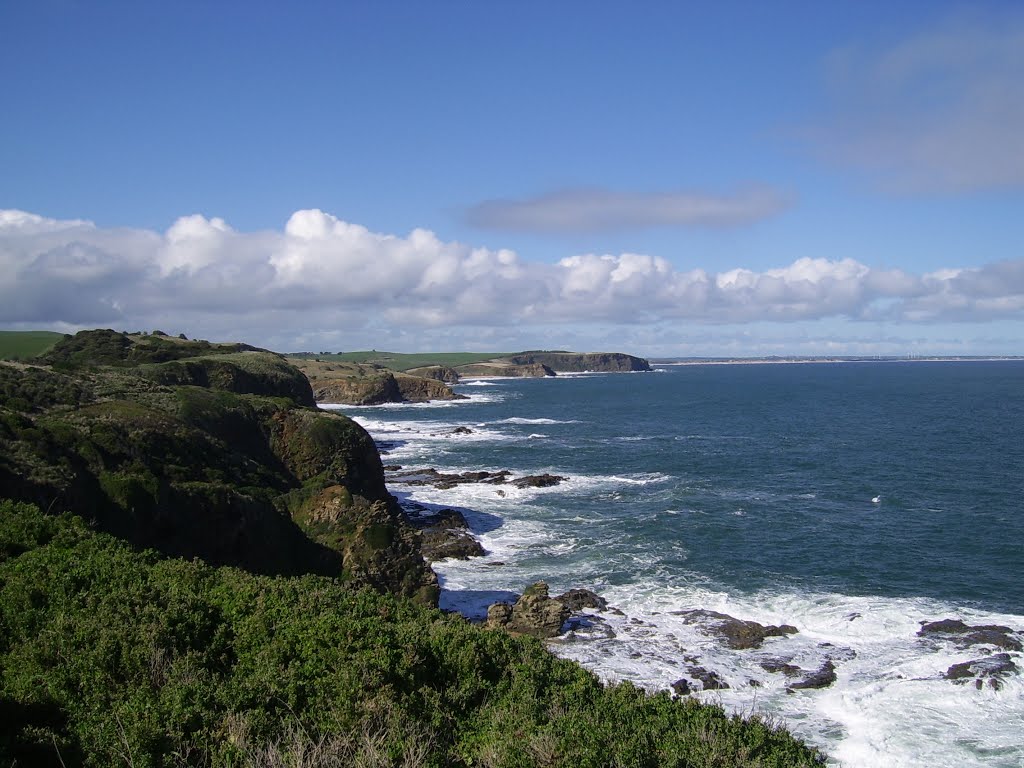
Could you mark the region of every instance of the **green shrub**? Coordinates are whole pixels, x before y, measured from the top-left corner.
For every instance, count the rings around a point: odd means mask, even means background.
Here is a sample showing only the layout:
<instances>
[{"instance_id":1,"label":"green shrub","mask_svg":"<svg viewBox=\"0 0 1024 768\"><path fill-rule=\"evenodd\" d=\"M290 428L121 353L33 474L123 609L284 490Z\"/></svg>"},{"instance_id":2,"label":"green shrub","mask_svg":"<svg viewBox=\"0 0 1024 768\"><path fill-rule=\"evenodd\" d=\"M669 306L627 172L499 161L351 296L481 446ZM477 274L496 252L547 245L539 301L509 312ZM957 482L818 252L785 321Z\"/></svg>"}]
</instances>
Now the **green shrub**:
<instances>
[{"instance_id":1,"label":"green shrub","mask_svg":"<svg viewBox=\"0 0 1024 768\"><path fill-rule=\"evenodd\" d=\"M463 620L381 593L351 590L325 577L272 578L139 552L69 516L47 517L30 505L0 502L0 713L7 727L0 739L0 764L183 765L583 766L820 766L820 757L785 733L760 721L730 717L718 708L646 693L627 684L606 688L580 666L551 656L538 641L474 627Z\"/></svg>"}]
</instances>

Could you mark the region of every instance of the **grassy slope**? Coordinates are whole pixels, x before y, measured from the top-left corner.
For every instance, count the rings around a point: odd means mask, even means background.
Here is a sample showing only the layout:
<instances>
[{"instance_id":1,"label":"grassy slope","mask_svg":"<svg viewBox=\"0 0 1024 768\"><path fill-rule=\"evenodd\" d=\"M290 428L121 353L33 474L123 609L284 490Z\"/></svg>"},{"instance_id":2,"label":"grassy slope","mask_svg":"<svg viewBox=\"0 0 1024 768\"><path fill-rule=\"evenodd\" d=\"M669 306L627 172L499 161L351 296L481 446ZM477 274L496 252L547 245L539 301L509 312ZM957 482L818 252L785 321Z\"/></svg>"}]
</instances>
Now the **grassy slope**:
<instances>
[{"instance_id":1,"label":"grassy slope","mask_svg":"<svg viewBox=\"0 0 1024 768\"><path fill-rule=\"evenodd\" d=\"M400 353L373 351L360 351L335 354L322 354L304 353L287 355L294 358L312 357L325 361L333 361L380 365L393 370L401 372L414 368L437 365L451 367L480 362L506 356L510 353L497 352L475 353L470 352Z\"/></svg>"},{"instance_id":2,"label":"grassy slope","mask_svg":"<svg viewBox=\"0 0 1024 768\"><path fill-rule=\"evenodd\" d=\"M60 333L43 331L0 331L0 359L17 360L24 360L35 357L47 351L64 336Z\"/></svg>"}]
</instances>

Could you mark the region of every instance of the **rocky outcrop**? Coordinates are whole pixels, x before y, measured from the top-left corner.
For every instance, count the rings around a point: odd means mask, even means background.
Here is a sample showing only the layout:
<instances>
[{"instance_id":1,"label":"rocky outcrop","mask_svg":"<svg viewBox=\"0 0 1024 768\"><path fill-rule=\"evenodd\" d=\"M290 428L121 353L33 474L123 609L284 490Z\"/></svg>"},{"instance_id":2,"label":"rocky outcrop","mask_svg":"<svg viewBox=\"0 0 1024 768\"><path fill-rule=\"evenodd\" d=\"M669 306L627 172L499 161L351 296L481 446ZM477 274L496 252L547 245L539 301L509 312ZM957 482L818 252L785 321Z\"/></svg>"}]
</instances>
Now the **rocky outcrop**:
<instances>
[{"instance_id":1,"label":"rocky outcrop","mask_svg":"<svg viewBox=\"0 0 1024 768\"><path fill-rule=\"evenodd\" d=\"M617 372L650 371L650 365L645 359L621 353L577 353L562 351L529 351L510 356L508 360L515 365L543 365L556 372Z\"/></svg>"},{"instance_id":2,"label":"rocky outcrop","mask_svg":"<svg viewBox=\"0 0 1024 768\"><path fill-rule=\"evenodd\" d=\"M756 622L743 620L718 612L700 609L676 611L672 613L683 618L686 623L699 625L712 634L720 638L726 646L735 650L741 650L759 648L766 638L783 636L797 633L797 629L790 625L762 625Z\"/></svg>"},{"instance_id":3,"label":"rocky outcrop","mask_svg":"<svg viewBox=\"0 0 1024 768\"><path fill-rule=\"evenodd\" d=\"M715 672L698 665L690 665L684 668L690 676L701 683L701 690L724 690L730 688L729 684L725 681Z\"/></svg>"},{"instance_id":4,"label":"rocky outcrop","mask_svg":"<svg viewBox=\"0 0 1024 768\"><path fill-rule=\"evenodd\" d=\"M554 598L563 604L573 612L579 612L586 608L602 611L606 610L608 606L607 601L589 589L574 588Z\"/></svg>"},{"instance_id":5,"label":"rocky outcrop","mask_svg":"<svg viewBox=\"0 0 1024 768\"><path fill-rule=\"evenodd\" d=\"M370 365L324 361L306 358L293 358L294 362L309 380L316 402L323 403L357 405L376 405L386 403L463 399L463 395L454 393L448 385L439 379L421 377L393 371L378 365Z\"/></svg>"},{"instance_id":6,"label":"rocky outcrop","mask_svg":"<svg viewBox=\"0 0 1024 768\"><path fill-rule=\"evenodd\" d=\"M553 637L561 633L563 626L570 616L570 609L561 602L550 597L548 585L541 580L528 587L515 604L497 603L489 607L485 626L492 628L501 628L514 633L534 636L542 639Z\"/></svg>"},{"instance_id":7,"label":"rocky outcrop","mask_svg":"<svg viewBox=\"0 0 1024 768\"><path fill-rule=\"evenodd\" d=\"M818 670L805 675L802 679L789 685L789 689L795 690L804 689L819 689L829 686L836 681L837 677L834 663L831 659L827 659Z\"/></svg>"},{"instance_id":8,"label":"rocky outcrop","mask_svg":"<svg viewBox=\"0 0 1024 768\"><path fill-rule=\"evenodd\" d=\"M990 645L1009 651L1022 651L1024 648L1017 634L1010 627L1001 625L967 625L961 619L946 619L925 623L917 633L918 637L947 640L962 648L974 645Z\"/></svg>"},{"instance_id":9,"label":"rocky outcrop","mask_svg":"<svg viewBox=\"0 0 1024 768\"><path fill-rule=\"evenodd\" d=\"M272 353L177 339L96 331L68 338L49 352L56 367L0 364L0 392L15 395L0 397L0 480L5 496L81 515L139 547L269 574L321 573L436 603L437 581L419 551L419 536L406 522L386 489L379 455L369 435L349 418L312 409L312 393L302 374Z\"/></svg>"},{"instance_id":10,"label":"rocky outcrop","mask_svg":"<svg viewBox=\"0 0 1024 768\"><path fill-rule=\"evenodd\" d=\"M439 380L404 374L395 374L395 378L403 402L425 402L433 400L449 400L466 399L464 395L453 392L447 384Z\"/></svg>"},{"instance_id":11,"label":"rocky outcrop","mask_svg":"<svg viewBox=\"0 0 1024 768\"><path fill-rule=\"evenodd\" d=\"M562 476L546 474L526 476L512 480L510 470L492 471L469 471L461 473L443 473L433 468L415 470L398 470L391 473L388 480L395 483L414 486L430 486L444 490L464 484L479 484L500 485L509 484L518 488L543 488L557 485L568 478ZM462 434L458 431L464 428L457 428L451 434Z\"/></svg>"},{"instance_id":12,"label":"rocky outcrop","mask_svg":"<svg viewBox=\"0 0 1024 768\"><path fill-rule=\"evenodd\" d=\"M415 509L405 509L411 524L420 531L421 541L420 550L429 563L450 558L464 560L473 557L484 556L486 552L478 540L470 533L468 523L462 513L453 509L443 509L435 513L429 513L417 504Z\"/></svg>"},{"instance_id":13,"label":"rocky outcrop","mask_svg":"<svg viewBox=\"0 0 1024 768\"><path fill-rule=\"evenodd\" d=\"M459 381L459 374L455 369L447 366L435 365L409 369L403 372L409 375L443 382L447 384L457 384Z\"/></svg>"},{"instance_id":14,"label":"rocky outcrop","mask_svg":"<svg viewBox=\"0 0 1024 768\"><path fill-rule=\"evenodd\" d=\"M543 488L556 486L567 479L563 476L545 473L541 475L536 475L526 476L513 480L511 484L518 488Z\"/></svg>"},{"instance_id":15,"label":"rocky outcrop","mask_svg":"<svg viewBox=\"0 0 1024 768\"><path fill-rule=\"evenodd\" d=\"M982 689L986 685L995 690L1001 690L1004 679L1017 672L1017 667L1007 652L952 665L942 677L953 681L958 684L965 684L973 682L977 689Z\"/></svg>"}]
</instances>

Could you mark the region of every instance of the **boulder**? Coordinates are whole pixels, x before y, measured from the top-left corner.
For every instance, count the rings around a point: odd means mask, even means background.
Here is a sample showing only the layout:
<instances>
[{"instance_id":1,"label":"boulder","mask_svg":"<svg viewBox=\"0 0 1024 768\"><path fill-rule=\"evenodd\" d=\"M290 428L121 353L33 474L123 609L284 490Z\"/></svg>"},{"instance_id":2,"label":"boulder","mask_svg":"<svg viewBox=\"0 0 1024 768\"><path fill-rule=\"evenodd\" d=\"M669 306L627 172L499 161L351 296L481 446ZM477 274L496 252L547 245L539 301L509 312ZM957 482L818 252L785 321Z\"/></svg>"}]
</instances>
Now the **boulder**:
<instances>
[{"instance_id":1,"label":"boulder","mask_svg":"<svg viewBox=\"0 0 1024 768\"><path fill-rule=\"evenodd\" d=\"M554 598L566 606L573 612L579 612L586 608L590 608L603 611L607 609L607 601L595 593L586 589L576 588L568 591Z\"/></svg>"},{"instance_id":2,"label":"boulder","mask_svg":"<svg viewBox=\"0 0 1024 768\"><path fill-rule=\"evenodd\" d=\"M799 631L791 625L762 625L756 622L743 620L718 612L701 609L674 611L673 615L681 616L686 623L700 625L723 640L727 647L737 650L759 648L766 638L794 634Z\"/></svg>"},{"instance_id":3,"label":"boulder","mask_svg":"<svg viewBox=\"0 0 1024 768\"><path fill-rule=\"evenodd\" d=\"M680 696L688 695L693 691L688 680L684 678L680 678L680 679L672 683L671 687L674 693Z\"/></svg>"},{"instance_id":4,"label":"boulder","mask_svg":"<svg viewBox=\"0 0 1024 768\"><path fill-rule=\"evenodd\" d=\"M529 587L514 605L496 604L489 607L486 627L501 627L513 633L528 635L540 638L549 638L560 634L563 626L570 616L570 611L568 607L549 596L548 585L540 580ZM506 606L499 609L499 605Z\"/></svg>"},{"instance_id":5,"label":"boulder","mask_svg":"<svg viewBox=\"0 0 1024 768\"><path fill-rule=\"evenodd\" d=\"M701 666L694 665L685 667L688 673L702 684L702 690L722 690L730 688L729 684L723 680L718 674Z\"/></svg>"},{"instance_id":6,"label":"boulder","mask_svg":"<svg viewBox=\"0 0 1024 768\"><path fill-rule=\"evenodd\" d=\"M800 680L789 686L790 689L818 689L830 686L837 678L834 664L831 659L826 661L817 671L810 673Z\"/></svg>"},{"instance_id":7,"label":"boulder","mask_svg":"<svg viewBox=\"0 0 1024 768\"><path fill-rule=\"evenodd\" d=\"M557 485L566 479L565 477L546 473L541 475L526 476L512 481L512 485L519 488L526 488L530 487L535 488L551 487Z\"/></svg>"},{"instance_id":8,"label":"boulder","mask_svg":"<svg viewBox=\"0 0 1024 768\"><path fill-rule=\"evenodd\" d=\"M1003 679L1017 672L1017 667L1010 657L1008 653L1000 653L990 656L952 665L947 670L943 677L953 681L958 684L966 684L973 680L977 689L982 689L986 681L990 688L997 690L1001 689Z\"/></svg>"}]
</instances>

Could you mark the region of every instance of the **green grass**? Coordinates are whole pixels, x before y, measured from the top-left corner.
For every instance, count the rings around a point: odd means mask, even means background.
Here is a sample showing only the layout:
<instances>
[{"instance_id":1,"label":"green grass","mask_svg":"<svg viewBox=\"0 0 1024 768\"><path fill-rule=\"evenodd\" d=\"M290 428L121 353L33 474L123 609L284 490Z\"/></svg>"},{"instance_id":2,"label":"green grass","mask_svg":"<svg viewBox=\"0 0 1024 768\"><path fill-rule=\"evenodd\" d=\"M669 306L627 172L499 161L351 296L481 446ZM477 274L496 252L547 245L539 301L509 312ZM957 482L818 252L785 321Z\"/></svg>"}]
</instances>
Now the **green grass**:
<instances>
[{"instance_id":1,"label":"green grass","mask_svg":"<svg viewBox=\"0 0 1024 768\"><path fill-rule=\"evenodd\" d=\"M15 360L27 360L35 357L47 351L65 336L61 333L42 331L0 331L0 359Z\"/></svg>"},{"instance_id":2,"label":"green grass","mask_svg":"<svg viewBox=\"0 0 1024 768\"><path fill-rule=\"evenodd\" d=\"M360 351L332 354L304 353L290 353L288 357L303 358L315 358L319 360L381 365L395 371L403 372L414 368L437 365L449 367L453 367L486 361L496 358L505 357L511 353L503 352L442 352L420 353L400 353L374 351Z\"/></svg>"}]
</instances>

